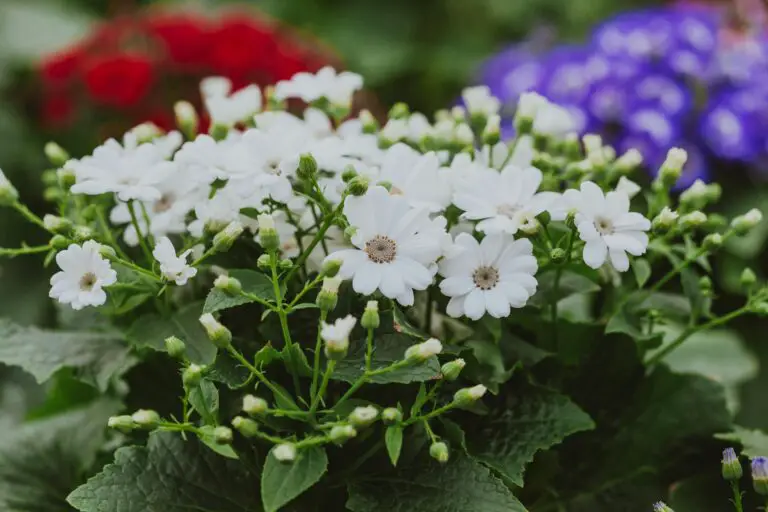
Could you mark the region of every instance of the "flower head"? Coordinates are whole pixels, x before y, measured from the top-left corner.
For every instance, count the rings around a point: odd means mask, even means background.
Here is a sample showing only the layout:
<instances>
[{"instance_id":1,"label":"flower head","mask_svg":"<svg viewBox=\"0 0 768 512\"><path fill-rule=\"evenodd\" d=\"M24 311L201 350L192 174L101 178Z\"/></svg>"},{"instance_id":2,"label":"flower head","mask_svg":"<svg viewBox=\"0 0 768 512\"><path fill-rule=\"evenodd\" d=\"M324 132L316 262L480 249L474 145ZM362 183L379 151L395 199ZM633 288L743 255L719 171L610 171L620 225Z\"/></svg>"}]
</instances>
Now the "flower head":
<instances>
[{"instance_id":1,"label":"flower head","mask_svg":"<svg viewBox=\"0 0 768 512\"><path fill-rule=\"evenodd\" d=\"M333 324L322 322L320 335L325 343L325 351L327 356L332 359L339 359L345 357L349 344L349 337L358 320L353 315L347 315L346 317L337 319Z\"/></svg>"},{"instance_id":2,"label":"flower head","mask_svg":"<svg viewBox=\"0 0 768 512\"><path fill-rule=\"evenodd\" d=\"M353 93L362 88L363 82L362 77L355 73L345 71L337 74L333 68L327 66L321 69L315 74L303 72L295 75L289 80L277 82L274 96L281 101L290 98L298 98L306 102L311 102L323 98L336 105L348 107L351 103Z\"/></svg>"},{"instance_id":3,"label":"flower head","mask_svg":"<svg viewBox=\"0 0 768 512\"><path fill-rule=\"evenodd\" d=\"M58 253L56 257L56 261L61 270L51 277L51 288L49 296L64 304L70 304L73 309L79 310L87 306L96 306L103 305L106 301L107 296L103 288L117 282L117 274L108 261L101 256L101 245L93 241L87 241L81 246L73 244L67 249Z\"/></svg>"},{"instance_id":4,"label":"flower head","mask_svg":"<svg viewBox=\"0 0 768 512\"><path fill-rule=\"evenodd\" d=\"M191 248L177 256L175 249L170 239L166 237L162 237L157 242L152 254L160 265L160 270L164 277L180 286L185 285L190 278L194 277L197 273L197 269L188 265L186 260L192 252Z\"/></svg>"}]
</instances>

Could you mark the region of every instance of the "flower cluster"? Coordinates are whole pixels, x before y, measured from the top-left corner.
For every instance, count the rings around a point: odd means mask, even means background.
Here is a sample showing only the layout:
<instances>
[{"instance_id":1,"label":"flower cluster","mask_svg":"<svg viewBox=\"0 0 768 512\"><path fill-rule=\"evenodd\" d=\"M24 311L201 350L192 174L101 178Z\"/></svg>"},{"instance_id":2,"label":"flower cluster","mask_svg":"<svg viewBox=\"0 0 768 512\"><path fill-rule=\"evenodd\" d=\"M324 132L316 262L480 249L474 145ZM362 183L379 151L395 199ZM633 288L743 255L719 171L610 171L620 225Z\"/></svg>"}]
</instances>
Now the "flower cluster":
<instances>
[{"instance_id":1,"label":"flower cluster","mask_svg":"<svg viewBox=\"0 0 768 512\"><path fill-rule=\"evenodd\" d=\"M101 119L106 111L119 125L127 126L149 120L167 129L173 126L172 100L177 98L198 99L194 86L204 77L211 75L226 76L237 90L253 82L264 85L288 78L300 71L315 71L330 60L328 53L302 40L285 28L250 12L229 12L216 18L186 13L152 10L138 16L117 18L106 22L77 44L45 57L38 66L42 92L41 114L43 123L59 132L98 112ZM162 96L159 91L173 90L173 96Z\"/></svg>"},{"instance_id":2,"label":"flower cluster","mask_svg":"<svg viewBox=\"0 0 768 512\"><path fill-rule=\"evenodd\" d=\"M582 46L562 46L540 55L517 45L486 62L482 79L505 105L513 106L522 92L534 90L571 111L579 133L598 132L620 150L636 148L642 152L651 169L657 168L670 148L677 146L687 150L690 158L681 185L686 187L696 179L708 179L712 158L754 164L768 152L764 134L768 113L768 97L762 85L768 69L767 41L760 28L740 33L729 28L726 13L694 4L623 13L601 24L593 33L591 42ZM511 131L511 123L503 121L501 126Z\"/></svg>"}]
</instances>

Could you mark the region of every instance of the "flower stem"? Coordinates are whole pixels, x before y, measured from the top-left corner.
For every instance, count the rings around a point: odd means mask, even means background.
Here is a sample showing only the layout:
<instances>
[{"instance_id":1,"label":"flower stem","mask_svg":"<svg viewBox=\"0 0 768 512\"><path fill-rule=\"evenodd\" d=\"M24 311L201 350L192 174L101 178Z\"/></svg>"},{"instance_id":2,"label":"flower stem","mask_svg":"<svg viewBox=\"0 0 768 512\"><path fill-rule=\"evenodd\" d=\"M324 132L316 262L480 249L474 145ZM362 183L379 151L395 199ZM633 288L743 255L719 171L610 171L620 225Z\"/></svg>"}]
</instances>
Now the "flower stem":
<instances>
[{"instance_id":1,"label":"flower stem","mask_svg":"<svg viewBox=\"0 0 768 512\"><path fill-rule=\"evenodd\" d=\"M0 256L5 256L14 257L20 255L36 254L49 251L51 249L50 245L45 245L41 246L28 247L12 248L0 248Z\"/></svg>"},{"instance_id":2,"label":"flower stem","mask_svg":"<svg viewBox=\"0 0 768 512\"><path fill-rule=\"evenodd\" d=\"M25 218L32 223L40 227L46 231L50 232L45 225L42 219L30 210L24 205L16 200L11 206L16 210Z\"/></svg>"},{"instance_id":3,"label":"flower stem","mask_svg":"<svg viewBox=\"0 0 768 512\"><path fill-rule=\"evenodd\" d=\"M321 272L315 279L306 284L305 284L304 288L300 291L288 305L289 310L295 306L301 298L323 280L324 274Z\"/></svg>"},{"instance_id":4,"label":"flower stem","mask_svg":"<svg viewBox=\"0 0 768 512\"><path fill-rule=\"evenodd\" d=\"M116 250L120 257L126 260L130 259L129 258L117 242L106 220L104 212L102 208L96 208L97 219L99 223L100 227L104 234L105 238L110 245L112 247Z\"/></svg>"},{"instance_id":5,"label":"flower stem","mask_svg":"<svg viewBox=\"0 0 768 512\"><path fill-rule=\"evenodd\" d=\"M420 421L425 421L440 415L451 410L457 406L452 402L442 407L436 409L426 414L418 416L413 417L406 421L401 424L405 427L411 425Z\"/></svg>"},{"instance_id":6,"label":"flower stem","mask_svg":"<svg viewBox=\"0 0 768 512\"><path fill-rule=\"evenodd\" d=\"M228 348L229 353L239 362L245 367L276 396L280 396L288 403L292 402L291 398L285 395L285 393L266 378L263 373L254 366L236 349L231 344Z\"/></svg>"},{"instance_id":7,"label":"flower stem","mask_svg":"<svg viewBox=\"0 0 768 512\"><path fill-rule=\"evenodd\" d=\"M323 398L328 386L330 378L335 368L336 362L335 360L329 360L318 392L314 397L311 404L310 411L311 414L314 414L320 402Z\"/></svg>"},{"instance_id":8,"label":"flower stem","mask_svg":"<svg viewBox=\"0 0 768 512\"><path fill-rule=\"evenodd\" d=\"M321 310L314 355L312 384L310 390L310 399L314 402L315 395L317 388L320 372L320 353L322 349L321 327L322 323L326 321L327 317L327 313L325 310Z\"/></svg>"},{"instance_id":9,"label":"flower stem","mask_svg":"<svg viewBox=\"0 0 768 512\"><path fill-rule=\"evenodd\" d=\"M733 502L736 512L743 512L742 493L741 493L738 481L731 481L731 486L733 494Z\"/></svg>"},{"instance_id":10,"label":"flower stem","mask_svg":"<svg viewBox=\"0 0 768 512\"><path fill-rule=\"evenodd\" d=\"M298 366L294 351L294 346L288 325L287 314L284 305L277 268L279 261L278 251L274 250L270 254L270 263L271 275L276 303L276 311L278 315L284 340L285 346L289 353L290 365L290 372L292 376L296 396L300 397L300 387L298 375Z\"/></svg>"},{"instance_id":11,"label":"flower stem","mask_svg":"<svg viewBox=\"0 0 768 512\"><path fill-rule=\"evenodd\" d=\"M373 345L374 329L369 327L367 335L367 346L365 360L365 370L366 374L371 372L372 357L373 351Z\"/></svg>"},{"instance_id":12,"label":"flower stem","mask_svg":"<svg viewBox=\"0 0 768 512\"><path fill-rule=\"evenodd\" d=\"M386 367L375 370L367 371L360 376L340 399L336 402L335 407L336 407L347 400L372 377L388 373L413 364L407 360L400 360Z\"/></svg>"},{"instance_id":13,"label":"flower stem","mask_svg":"<svg viewBox=\"0 0 768 512\"><path fill-rule=\"evenodd\" d=\"M143 234L140 228L134 205L134 201L132 200L127 202L127 204L132 224L137 233L137 237L143 252L149 263L153 261L152 253Z\"/></svg>"},{"instance_id":14,"label":"flower stem","mask_svg":"<svg viewBox=\"0 0 768 512\"><path fill-rule=\"evenodd\" d=\"M318 231L313 239L304 251L300 254L293 267L288 273L285 279L286 282L290 282L290 280L298 269L301 268L306 260L318 244L323 240L326 233L333 223L337 215L342 211L345 199L344 196L338 206L325 218L323 224Z\"/></svg>"},{"instance_id":15,"label":"flower stem","mask_svg":"<svg viewBox=\"0 0 768 512\"><path fill-rule=\"evenodd\" d=\"M566 260L557 266L554 282L553 291L553 300L551 306L551 317L553 337L553 342L556 349L558 348L558 334L557 323L558 317L559 289L561 279L564 268L570 261L572 253L576 230L574 228L570 230L566 252Z\"/></svg>"}]
</instances>

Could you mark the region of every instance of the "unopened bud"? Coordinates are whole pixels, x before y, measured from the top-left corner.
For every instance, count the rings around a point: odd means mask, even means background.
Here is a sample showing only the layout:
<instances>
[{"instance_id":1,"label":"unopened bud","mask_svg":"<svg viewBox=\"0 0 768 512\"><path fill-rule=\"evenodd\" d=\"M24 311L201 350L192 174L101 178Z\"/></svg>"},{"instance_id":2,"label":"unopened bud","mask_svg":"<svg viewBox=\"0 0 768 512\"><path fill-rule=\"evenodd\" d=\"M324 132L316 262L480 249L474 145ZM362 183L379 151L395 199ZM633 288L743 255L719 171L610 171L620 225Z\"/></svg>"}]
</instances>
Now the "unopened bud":
<instances>
[{"instance_id":1,"label":"unopened bud","mask_svg":"<svg viewBox=\"0 0 768 512\"><path fill-rule=\"evenodd\" d=\"M57 250L63 250L69 247L71 241L65 237L61 235L55 235L51 238L50 243L51 247Z\"/></svg>"},{"instance_id":2,"label":"unopened bud","mask_svg":"<svg viewBox=\"0 0 768 512\"><path fill-rule=\"evenodd\" d=\"M203 315L198 320L205 330L208 337L213 343L216 346L220 348L227 348L231 343L232 335L228 328L216 320L212 314L208 313Z\"/></svg>"},{"instance_id":3,"label":"unopened bud","mask_svg":"<svg viewBox=\"0 0 768 512\"><path fill-rule=\"evenodd\" d=\"M286 270L290 270L294 266L293 262L290 259L286 258L285 259L281 259L278 263L278 269L285 271Z\"/></svg>"},{"instance_id":4,"label":"unopened bud","mask_svg":"<svg viewBox=\"0 0 768 512\"><path fill-rule=\"evenodd\" d=\"M728 448L723 451L723 457L721 463L721 469L722 477L727 481L738 481L743 475L743 470L741 464L735 451L733 448Z\"/></svg>"},{"instance_id":5,"label":"unopened bud","mask_svg":"<svg viewBox=\"0 0 768 512\"><path fill-rule=\"evenodd\" d=\"M520 232L527 236L534 236L539 233L541 228L541 224L535 217L529 216L522 220L518 228Z\"/></svg>"},{"instance_id":6,"label":"unopened bud","mask_svg":"<svg viewBox=\"0 0 768 512\"><path fill-rule=\"evenodd\" d=\"M399 102L392 106L388 114L388 118L393 119L400 119L407 118L410 114L410 110L407 104Z\"/></svg>"},{"instance_id":7,"label":"unopened bud","mask_svg":"<svg viewBox=\"0 0 768 512\"><path fill-rule=\"evenodd\" d=\"M768 496L768 458L760 456L761 457L755 457L751 462L751 471L754 490L759 494L763 496Z\"/></svg>"},{"instance_id":8,"label":"unopened bud","mask_svg":"<svg viewBox=\"0 0 768 512\"><path fill-rule=\"evenodd\" d=\"M190 364L183 372L182 376L182 380L185 387L189 389L198 385L202 379L203 369L202 367L196 364Z\"/></svg>"},{"instance_id":9,"label":"unopened bud","mask_svg":"<svg viewBox=\"0 0 768 512\"><path fill-rule=\"evenodd\" d=\"M338 299L338 293L339 287L342 281L340 277L327 277L324 278L322 287L317 297L316 302L321 311L328 312L332 311L336 306Z\"/></svg>"},{"instance_id":10,"label":"unopened bud","mask_svg":"<svg viewBox=\"0 0 768 512\"><path fill-rule=\"evenodd\" d=\"M73 239L78 242L84 242L93 239L94 235L94 231L90 227L86 226L75 226L73 230L72 235Z\"/></svg>"},{"instance_id":11,"label":"unopened bud","mask_svg":"<svg viewBox=\"0 0 768 512\"><path fill-rule=\"evenodd\" d=\"M186 349L186 345L182 340L175 336L172 336L165 339L164 341L167 353L173 358L178 359L182 359L185 355Z\"/></svg>"},{"instance_id":12,"label":"unopened bud","mask_svg":"<svg viewBox=\"0 0 768 512\"><path fill-rule=\"evenodd\" d=\"M348 183L353 179L358 176L358 174L356 170L351 166L347 166L349 167L345 168L341 175L343 183Z\"/></svg>"},{"instance_id":13,"label":"unopened bud","mask_svg":"<svg viewBox=\"0 0 768 512\"><path fill-rule=\"evenodd\" d=\"M680 148L673 148L668 151L667 156L658 173L657 180L664 188L668 189L675 185L682 174L682 170L687 160L687 152Z\"/></svg>"},{"instance_id":14,"label":"unopened bud","mask_svg":"<svg viewBox=\"0 0 768 512\"><path fill-rule=\"evenodd\" d=\"M379 128L379 124L369 110L364 109L359 112L358 116L358 120L362 123L363 133L368 134L372 134L376 132Z\"/></svg>"},{"instance_id":15,"label":"unopened bud","mask_svg":"<svg viewBox=\"0 0 768 512\"><path fill-rule=\"evenodd\" d=\"M707 222L707 215L700 211L695 211L680 217L680 224L683 229L694 229L699 227L703 225Z\"/></svg>"},{"instance_id":16,"label":"unopened bud","mask_svg":"<svg viewBox=\"0 0 768 512\"><path fill-rule=\"evenodd\" d=\"M279 236L275 227L275 222L273 216L270 214L261 214L257 216L258 226L258 236L260 245L267 251L270 252L277 250L280 244Z\"/></svg>"},{"instance_id":17,"label":"unopened bud","mask_svg":"<svg viewBox=\"0 0 768 512\"><path fill-rule=\"evenodd\" d=\"M322 265L321 273L327 277L335 277L338 273L342 265L341 261L337 259L326 259Z\"/></svg>"},{"instance_id":18,"label":"unopened bud","mask_svg":"<svg viewBox=\"0 0 768 512\"><path fill-rule=\"evenodd\" d=\"M449 458L449 453L448 446L443 442L435 442L431 444L429 451L430 456L436 460L441 463L446 463Z\"/></svg>"},{"instance_id":19,"label":"unopened bud","mask_svg":"<svg viewBox=\"0 0 768 512\"><path fill-rule=\"evenodd\" d=\"M261 270L268 270L270 267L270 256L266 254L261 254L257 260L257 267Z\"/></svg>"},{"instance_id":20,"label":"unopened bud","mask_svg":"<svg viewBox=\"0 0 768 512\"><path fill-rule=\"evenodd\" d=\"M723 237L718 233L713 233L706 236L703 241L703 247L710 251L714 251L722 247L723 243Z\"/></svg>"},{"instance_id":21,"label":"unopened bud","mask_svg":"<svg viewBox=\"0 0 768 512\"><path fill-rule=\"evenodd\" d=\"M762 221L762 214L760 210L754 208L747 213L733 219L731 225L737 235L745 235Z\"/></svg>"},{"instance_id":22,"label":"unopened bud","mask_svg":"<svg viewBox=\"0 0 768 512\"><path fill-rule=\"evenodd\" d=\"M325 340L324 352L327 358L333 360L341 360L346 357L349 347L349 340L346 338L340 338L338 339L333 339Z\"/></svg>"},{"instance_id":23,"label":"unopened bud","mask_svg":"<svg viewBox=\"0 0 768 512\"><path fill-rule=\"evenodd\" d=\"M349 422L354 426L358 428L364 428L372 424L377 418L379 413L376 407L369 405L370 406L356 407L348 417Z\"/></svg>"},{"instance_id":24,"label":"unopened bud","mask_svg":"<svg viewBox=\"0 0 768 512\"><path fill-rule=\"evenodd\" d=\"M72 222L68 219L49 214L46 214L43 219L44 226L48 231L59 234L68 234L72 227Z\"/></svg>"},{"instance_id":25,"label":"unopened bud","mask_svg":"<svg viewBox=\"0 0 768 512\"><path fill-rule=\"evenodd\" d=\"M113 416L108 419L108 427L118 430L122 432L127 433L136 428L136 424L134 422L132 417L128 415L122 415L118 416Z\"/></svg>"},{"instance_id":26,"label":"unopened bud","mask_svg":"<svg viewBox=\"0 0 768 512\"><path fill-rule=\"evenodd\" d=\"M566 259L567 254L565 250L561 248L553 248L550 253L550 259L553 263L558 264L563 263Z\"/></svg>"},{"instance_id":27,"label":"unopened bud","mask_svg":"<svg viewBox=\"0 0 768 512\"><path fill-rule=\"evenodd\" d=\"M492 146L499 142L500 138L500 117L497 113L493 115L489 116L485 127L483 131L482 138L483 144Z\"/></svg>"},{"instance_id":28,"label":"unopened bud","mask_svg":"<svg viewBox=\"0 0 768 512\"><path fill-rule=\"evenodd\" d=\"M330 440L336 444L340 445L357 435L357 430L351 425L339 425L332 427L329 436Z\"/></svg>"},{"instance_id":29,"label":"unopened bud","mask_svg":"<svg viewBox=\"0 0 768 512\"><path fill-rule=\"evenodd\" d=\"M217 252L224 252L228 251L240 235L243 233L244 229L243 225L237 221L232 221L221 231L214 236L213 243L213 249Z\"/></svg>"},{"instance_id":30,"label":"unopened bud","mask_svg":"<svg viewBox=\"0 0 768 512\"><path fill-rule=\"evenodd\" d=\"M664 231L668 230L674 226L679 218L679 214L668 207L664 207L660 213L654 218L652 224L654 229L658 231Z\"/></svg>"},{"instance_id":31,"label":"unopened bud","mask_svg":"<svg viewBox=\"0 0 768 512\"><path fill-rule=\"evenodd\" d=\"M283 443L278 445L273 448L272 453L276 460L287 463L292 462L296 459L297 453L296 446L292 443Z\"/></svg>"},{"instance_id":32,"label":"unopened bud","mask_svg":"<svg viewBox=\"0 0 768 512\"><path fill-rule=\"evenodd\" d=\"M674 512L672 509L663 502L657 502L653 504L652 509L653 507L653 512Z\"/></svg>"},{"instance_id":33,"label":"unopened bud","mask_svg":"<svg viewBox=\"0 0 768 512\"><path fill-rule=\"evenodd\" d=\"M57 172L58 183L62 190L67 191L76 183L76 176L74 172L70 169L64 168L60 168Z\"/></svg>"},{"instance_id":34,"label":"unopened bud","mask_svg":"<svg viewBox=\"0 0 768 512\"><path fill-rule=\"evenodd\" d=\"M243 401L242 410L246 413L252 416L260 415L265 413L268 409L268 405L267 401L259 397L250 394L243 397Z\"/></svg>"},{"instance_id":35,"label":"unopened bud","mask_svg":"<svg viewBox=\"0 0 768 512\"><path fill-rule=\"evenodd\" d=\"M487 388L483 385L479 384L469 388L464 388L457 391L454 395L454 403L459 406L465 406L473 403L483 397L487 390Z\"/></svg>"},{"instance_id":36,"label":"unopened bud","mask_svg":"<svg viewBox=\"0 0 768 512\"><path fill-rule=\"evenodd\" d=\"M642 189L640 185L622 175L618 182L615 190L619 192L623 192L627 197L631 199L637 195Z\"/></svg>"},{"instance_id":37,"label":"unopened bud","mask_svg":"<svg viewBox=\"0 0 768 512\"><path fill-rule=\"evenodd\" d=\"M398 423L402 420L403 416L401 411L396 408L391 407L384 409L381 413L381 419L384 424L389 425Z\"/></svg>"},{"instance_id":38,"label":"unopened bud","mask_svg":"<svg viewBox=\"0 0 768 512\"><path fill-rule=\"evenodd\" d=\"M392 183L389 181L378 181L377 183L376 181L376 186L380 186L384 188L389 192L393 191L392 190Z\"/></svg>"},{"instance_id":39,"label":"unopened bud","mask_svg":"<svg viewBox=\"0 0 768 512\"><path fill-rule=\"evenodd\" d=\"M226 275L220 275L215 279L214 283L214 287L219 290L224 292L230 295L238 295L242 290L242 286L241 282L237 279Z\"/></svg>"},{"instance_id":40,"label":"unopened bud","mask_svg":"<svg viewBox=\"0 0 768 512\"><path fill-rule=\"evenodd\" d=\"M195 108L192 104L186 101L179 101L174 106L174 111L177 125L182 133L190 140L194 139L197 136L199 124L199 117Z\"/></svg>"},{"instance_id":41,"label":"unopened bud","mask_svg":"<svg viewBox=\"0 0 768 512\"><path fill-rule=\"evenodd\" d=\"M623 174L628 174L635 170L642 165L643 161L642 154L636 149L632 148L627 151L614 162L614 169Z\"/></svg>"},{"instance_id":42,"label":"unopened bud","mask_svg":"<svg viewBox=\"0 0 768 512\"><path fill-rule=\"evenodd\" d=\"M233 434L232 430L228 427L224 426L217 426L213 431L213 435L215 443L221 445L228 445L232 443L233 439Z\"/></svg>"},{"instance_id":43,"label":"unopened bud","mask_svg":"<svg viewBox=\"0 0 768 512\"><path fill-rule=\"evenodd\" d=\"M445 363L441 368L441 373L444 380L449 381L453 381L457 379L462 371L466 364L465 359L459 358L452 361Z\"/></svg>"},{"instance_id":44,"label":"unopened bud","mask_svg":"<svg viewBox=\"0 0 768 512\"><path fill-rule=\"evenodd\" d=\"M44 148L44 152L51 164L57 167L61 167L71 158L67 151L62 148L61 146L54 142L48 142Z\"/></svg>"},{"instance_id":45,"label":"unopened bud","mask_svg":"<svg viewBox=\"0 0 768 512\"><path fill-rule=\"evenodd\" d=\"M434 338L430 338L429 340L412 346L407 349L405 353L405 359L415 363L423 362L430 358L442 352L442 343L438 340Z\"/></svg>"},{"instance_id":46,"label":"unopened bud","mask_svg":"<svg viewBox=\"0 0 768 512\"><path fill-rule=\"evenodd\" d=\"M758 302L751 305L751 310L756 314L760 316L768 316L768 302Z\"/></svg>"},{"instance_id":47,"label":"unopened bud","mask_svg":"<svg viewBox=\"0 0 768 512\"><path fill-rule=\"evenodd\" d=\"M704 294L707 295L711 294L713 287L712 279L708 276L702 276L698 281L699 287Z\"/></svg>"},{"instance_id":48,"label":"unopened bud","mask_svg":"<svg viewBox=\"0 0 768 512\"><path fill-rule=\"evenodd\" d=\"M357 228L353 226L347 226L344 230L344 237L347 242L349 242L355 235L357 231Z\"/></svg>"},{"instance_id":49,"label":"unopened bud","mask_svg":"<svg viewBox=\"0 0 768 512\"><path fill-rule=\"evenodd\" d=\"M356 196L360 196L365 195L368 189L369 185L369 180L364 176L358 175L348 182L346 191L351 195Z\"/></svg>"},{"instance_id":50,"label":"unopened bud","mask_svg":"<svg viewBox=\"0 0 768 512\"><path fill-rule=\"evenodd\" d=\"M753 270L749 268L745 268L742 272L740 278L740 282L741 286L748 290L752 288L756 284L757 280L757 276Z\"/></svg>"},{"instance_id":51,"label":"unopened bud","mask_svg":"<svg viewBox=\"0 0 768 512\"><path fill-rule=\"evenodd\" d=\"M227 138L229 131L230 127L228 125L214 122L209 129L209 133L212 138L217 141L221 141Z\"/></svg>"},{"instance_id":52,"label":"unopened bud","mask_svg":"<svg viewBox=\"0 0 768 512\"><path fill-rule=\"evenodd\" d=\"M603 151L603 147L602 138L596 134L587 134L582 137L582 140L588 160L595 166L600 167L606 164L605 155Z\"/></svg>"},{"instance_id":53,"label":"unopened bud","mask_svg":"<svg viewBox=\"0 0 768 512\"><path fill-rule=\"evenodd\" d=\"M245 437L254 437L258 435L259 429L258 423L249 418L245 418L241 416L236 416L232 421L232 426Z\"/></svg>"},{"instance_id":54,"label":"unopened bud","mask_svg":"<svg viewBox=\"0 0 768 512\"><path fill-rule=\"evenodd\" d=\"M131 417L133 421L139 428L148 429L153 429L158 425L160 421L160 417L158 413L152 410L146 410L142 409L135 412Z\"/></svg>"},{"instance_id":55,"label":"unopened bud","mask_svg":"<svg viewBox=\"0 0 768 512\"><path fill-rule=\"evenodd\" d=\"M300 156L297 172L297 176L303 180L310 180L317 174L318 166L317 162L312 154L306 153Z\"/></svg>"},{"instance_id":56,"label":"unopened bud","mask_svg":"<svg viewBox=\"0 0 768 512\"><path fill-rule=\"evenodd\" d=\"M464 123L459 123L454 130L454 140L458 145L463 146L468 146L473 145L474 141L474 134L471 128L468 124Z\"/></svg>"},{"instance_id":57,"label":"unopened bud","mask_svg":"<svg viewBox=\"0 0 768 512\"><path fill-rule=\"evenodd\" d=\"M378 303L376 300L368 301L361 319L361 326L366 329L375 329L379 327L380 323L380 319L378 307Z\"/></svg>"}]
</instances>

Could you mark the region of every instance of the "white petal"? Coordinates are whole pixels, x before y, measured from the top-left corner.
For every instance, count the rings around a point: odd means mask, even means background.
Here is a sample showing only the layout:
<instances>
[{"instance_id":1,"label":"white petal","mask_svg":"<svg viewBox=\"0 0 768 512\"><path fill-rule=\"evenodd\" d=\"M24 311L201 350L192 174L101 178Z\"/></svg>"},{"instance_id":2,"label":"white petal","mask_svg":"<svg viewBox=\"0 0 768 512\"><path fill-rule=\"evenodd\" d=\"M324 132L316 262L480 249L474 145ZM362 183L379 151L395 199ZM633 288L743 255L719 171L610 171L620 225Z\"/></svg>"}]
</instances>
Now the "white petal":
<instances>
[{"instance_id":1,"label":"white petal","mask_svg":"<svg viewBox=\"0 0 768 512\"><path fill-rule=\"evenodd\" d=\"M616 270L620 272L626 272L629 268L629 260L627 254L622 250L610 250L609 253L611 263Z\"/></svg>"},{"instance_id":2,"label":"white petal","mask_svg":"<svg viewBox=\"0 0 768 512\"><path fill-rule=\"evenodd\" d=\"M596 269L601 267L604 263L606 258L607 247L604 241L603 242L602 238L588 241L585 246L583 252L583 257L586 264L592 268Z\"/></svg>"},{"instance_id":3,"label":"white petal","mask_svg":"<svg viewBox=\"0 0 768 512\"><path fill-rule=\"evenodd\" d=\"M440 284L440 289L443 294L447 296L452 297L468 294L476 287L471 277L467 276L462 276L450 277L444 280Z\"/></svg>"},{"instance_id":4,"label":"white petal","mask_svg":"<svg viewBox=\"0 0 768 512\"><path fill-rule=\"evenodd\" d=\"M460 317L464 314L464 310L465 296L457 296L451 298L447 305L446 309L446 313L450 316L454 318Z\"/></svg>"},{"instance_id":5,"label":"white petal","mask_svg":"<svg viewBox=\"0 0 768 512\"><path fill-rule=\"evenodd\" d=\"M466 296L464 306L466 316L473 320L479 320L485 312L485 301L482 290L475 289Z\"/></svg>"},{"instance_id":6,"label":"white petal","mask_svg":"<svg viewBox=\"0 0 768 512\"><path fill-rule=\"evenodd\" d=\"M382 273L378 263L366 262L358 268L353 279L353 289L358 293L365 295L370 295L378 288L381 281Z\"/></svg>"},{"instance_id":7,"label":"white petal","mask_svg":"<svg viewBox=\"0 0 768 512\"><path fill-rule=\"evenodd\" d=\"M501 288L497 286L493 289L484 292L485 306L490 315L496 318L504 318L510 315L510 304L505 293Z\"/></svg>"}]
</instances>

